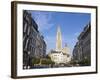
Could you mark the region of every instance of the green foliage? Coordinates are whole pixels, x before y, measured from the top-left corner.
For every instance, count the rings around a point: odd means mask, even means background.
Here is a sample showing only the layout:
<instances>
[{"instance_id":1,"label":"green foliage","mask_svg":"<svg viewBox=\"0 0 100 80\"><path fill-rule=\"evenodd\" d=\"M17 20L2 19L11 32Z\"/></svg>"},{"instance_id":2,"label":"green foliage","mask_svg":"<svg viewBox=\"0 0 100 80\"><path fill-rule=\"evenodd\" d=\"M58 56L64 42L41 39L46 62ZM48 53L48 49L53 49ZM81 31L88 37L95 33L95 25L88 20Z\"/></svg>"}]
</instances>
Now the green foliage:
<instances>
[{"instance_id":1,"label":"green foliage","mask_svg":"<svg viewBox=\"0 0 100 80\"><path fill-rule=\"evenodd\" d=\"M47 59L51 59L49 55L46 56Z\"/></svg>"},{"instance_id":2,"label":"green foliage","mask_svg":"<svg viewBox=\"0 0 100 80\"><path fill-rule=\"evenodd\" d=\"M32 60L32 64L34 67L34 64L40 64L43 65L41 64L47 65L51 64L51 65L55 64L47 54L46 58L33 58Z\"/></svg>"},{"instance_id":3,"label":"green foliage","mask_svg":"<svg viewBox=\"0 0 100 80\"><path fill-rule=\"evenodd\" d=\"M33 58L32 60L32 64L39 64L40 60L39 58Z\"/></svg>"},{"instance_id":4,"label":"green foliage","mask_svg":"<svg viewBox=\"0 0 100 80\"><path fill-rule=\"evenodd\" d=\"M54 64L53 60L52 62L51 59L43 59L45 60L41 60L41 64L47 64L45 65Z\"/></svg>"},{"instance_id":5,"label":"green foliage","mask_svg":"<svg viewBox=\"0 0 100 80\"><path fill-rule=\"evenodd\" d=\"M70 64L76 64L78 63L74 60L72 60L71 59Z\"/></svg>"},{"instance_id":6,"label":"green foliage","mask_svg":"<svg viewBox=\"0 0 100 80\"><path fill-rule=\"evenodd\" d=\"M90 65L90 60L88 59L84 59L78 63L81 65L86 66Z\"/></svg>"}]
</instances>

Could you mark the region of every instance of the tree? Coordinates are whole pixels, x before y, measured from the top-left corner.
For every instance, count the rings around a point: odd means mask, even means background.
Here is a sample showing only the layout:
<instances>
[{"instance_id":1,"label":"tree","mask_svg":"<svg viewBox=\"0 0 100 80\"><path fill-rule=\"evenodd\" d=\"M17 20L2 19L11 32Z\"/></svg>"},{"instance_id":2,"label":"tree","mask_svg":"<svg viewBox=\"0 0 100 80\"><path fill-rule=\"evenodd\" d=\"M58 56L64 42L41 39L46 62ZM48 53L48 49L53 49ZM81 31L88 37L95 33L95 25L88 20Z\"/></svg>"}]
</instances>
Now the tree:
<instances>
[{"instance_id":1,"label":"tree","mask_svg":"<svg viewBox=\"0 0 100 80\"><path fill-rule=\"evenodd\" d=\"M84 66L89 66L90 64L90 60L88 59L84 59L78 63L81 65Z\"/></svg>"},{"instance_id":2,"label":"tree","mask_svg":"<svg viewBox=\"0 0 100 80\"><path fill-rule=\"evenodd\" d=\"M41 60L41 64L47 64L45 65L54 64L53 60L52 62L51 59L43 59L45 60Z\"/></svg>"},{"instance_id":3,"label":"tree","mask_svg":"<svg viewBox=\"0 0 100 80\"><path fill-rule=\"evenodd\" d=\"M47 60L48 59L51 59L49 55L46 55Z\"/></svg>"},{"instance_id":4,"label":"tree","mask_svg":"<svg viewBox=\"0 0 100 80\"><path fill-rule=\"evenodd\" d=\"M33 66L35 64L39 64L40 60L39 58L33 58L32 61Z\"/></svg>"}]
</instances>

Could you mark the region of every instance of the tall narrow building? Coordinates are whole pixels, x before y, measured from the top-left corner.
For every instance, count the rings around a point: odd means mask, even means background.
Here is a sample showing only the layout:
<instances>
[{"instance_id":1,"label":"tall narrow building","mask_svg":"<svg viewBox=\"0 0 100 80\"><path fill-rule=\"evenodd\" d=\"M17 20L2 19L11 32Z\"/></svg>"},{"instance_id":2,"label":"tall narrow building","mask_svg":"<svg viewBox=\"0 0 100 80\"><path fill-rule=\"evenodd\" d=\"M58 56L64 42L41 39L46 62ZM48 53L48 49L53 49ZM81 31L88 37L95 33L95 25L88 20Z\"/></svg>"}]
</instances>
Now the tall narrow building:
<instances>
[{"instance_id":1,"label":"tall narrow building","mask_svg":"<svg viewBox=\"0 0 100 80\"><path fill-rule=\"evenodd\" d=\"M61 51L62 49L62 40L61 33L60 26L58 26L57 30L56 43L56 51Z\"/></svg>"}]
</instances>

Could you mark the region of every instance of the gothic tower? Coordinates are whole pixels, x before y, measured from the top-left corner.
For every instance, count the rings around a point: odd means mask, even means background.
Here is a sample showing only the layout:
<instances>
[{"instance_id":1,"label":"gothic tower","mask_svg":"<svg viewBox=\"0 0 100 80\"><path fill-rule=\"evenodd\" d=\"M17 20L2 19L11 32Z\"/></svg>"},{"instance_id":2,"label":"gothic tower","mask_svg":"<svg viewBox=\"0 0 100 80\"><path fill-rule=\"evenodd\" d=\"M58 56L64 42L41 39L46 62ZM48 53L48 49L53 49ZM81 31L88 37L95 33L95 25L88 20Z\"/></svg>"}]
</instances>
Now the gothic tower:
<instances>
[{"instance_id":1,"label":"gothic tower","mask_svg":"<svg viewBox=\"0 0 100 80\"><path fill-rule=\"evenodd\" d=\"M56 42L56 51L61 51L62 49L62 40L60 27L59 25L57 29Z\"/></svg>"}]
</instances>

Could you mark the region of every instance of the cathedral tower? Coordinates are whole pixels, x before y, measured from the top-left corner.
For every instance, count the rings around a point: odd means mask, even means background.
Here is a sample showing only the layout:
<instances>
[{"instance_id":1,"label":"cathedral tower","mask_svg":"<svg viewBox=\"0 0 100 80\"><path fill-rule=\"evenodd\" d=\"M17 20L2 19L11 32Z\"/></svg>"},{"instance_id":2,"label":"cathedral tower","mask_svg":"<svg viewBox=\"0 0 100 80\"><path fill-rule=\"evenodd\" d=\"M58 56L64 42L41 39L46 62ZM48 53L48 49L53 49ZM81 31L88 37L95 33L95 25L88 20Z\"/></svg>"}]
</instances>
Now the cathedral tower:
<instances>
[{"instance_id":1,"label":"cathedral tower","mask_svg":"<svg viewBox=\"0 0 100 80\"><path fill-rule=\"evenodd\" d=\"M56 51L61 51L62 49L62 40L60 27L59 25L57 29L56 42Z\"/></svg>"}]
</instances>

